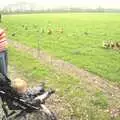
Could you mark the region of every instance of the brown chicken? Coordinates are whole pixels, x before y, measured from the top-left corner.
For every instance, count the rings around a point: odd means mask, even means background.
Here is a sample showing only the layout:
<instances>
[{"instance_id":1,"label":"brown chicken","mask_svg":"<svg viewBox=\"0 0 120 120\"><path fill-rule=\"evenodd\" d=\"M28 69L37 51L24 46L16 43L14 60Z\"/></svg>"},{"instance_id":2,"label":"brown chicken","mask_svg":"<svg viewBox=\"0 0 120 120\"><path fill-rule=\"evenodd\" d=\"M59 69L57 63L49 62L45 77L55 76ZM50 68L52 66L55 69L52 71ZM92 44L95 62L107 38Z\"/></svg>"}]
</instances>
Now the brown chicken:
<instances>
[{"instance_id":1,"label":"brown chicken","mask_svg":"<svg viewBox=\"0 0 120 120\"><path fill-rule=\"evenodd\" d=\"M50 29L49 28L47 32L49 35L52 34L52 30Z\"/></svg>"}]
</instances>

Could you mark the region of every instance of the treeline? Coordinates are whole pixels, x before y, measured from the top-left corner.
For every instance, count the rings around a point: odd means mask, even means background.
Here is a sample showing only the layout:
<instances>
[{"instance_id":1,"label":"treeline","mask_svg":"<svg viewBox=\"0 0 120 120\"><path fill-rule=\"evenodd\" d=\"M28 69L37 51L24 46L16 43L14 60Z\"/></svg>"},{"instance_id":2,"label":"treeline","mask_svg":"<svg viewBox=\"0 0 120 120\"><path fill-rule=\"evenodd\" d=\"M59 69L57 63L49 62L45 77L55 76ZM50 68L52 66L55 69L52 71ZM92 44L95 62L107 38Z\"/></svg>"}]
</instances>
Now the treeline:
<instances>
[{"instance_id":1,"label":"treeline","mask_svg":"<svg viewBox=\"0 0 120 120\"><path fill-rule=\"evenodd\" d=\"M102 13L105 12L116 13L120 13L120 9L106 9L102 8L92 9L88 9L74 8L69 8L59 9L61 8L55 9L50 9L40 10L36 10L32 9L26 10L20 9L22 10L19 9L18 11L17 9L15 10L8 8L10 9L4 9L0 11L0 13L5 14L9 14L13 13L11 14L22 13L58 13L73 12L98 12Z\"/></svg>"},{"instance_id":2,"label":"treeline","mask_svg":"<svg viewBox=\"0 0 120 120\"><path fill-rule=\"evenodd\" d=\"M67 5L56 7L56 8L51 6L47 7L45 7L45 5L38 4L30 2L22 1L23 2L18 2L14 4L10 4L1 9L0 12L1 12L5 14L18 13L46 13L50 12L52 13L56 12L54 13L59 12L59 13L66 12L120 12L120 9L106 9L99 5L100 6L96 6L96 8L92 9L94 8L84 8L79 6L77 7L71 5L69 6L65 6Z\"/></svg>"}]
</instances>

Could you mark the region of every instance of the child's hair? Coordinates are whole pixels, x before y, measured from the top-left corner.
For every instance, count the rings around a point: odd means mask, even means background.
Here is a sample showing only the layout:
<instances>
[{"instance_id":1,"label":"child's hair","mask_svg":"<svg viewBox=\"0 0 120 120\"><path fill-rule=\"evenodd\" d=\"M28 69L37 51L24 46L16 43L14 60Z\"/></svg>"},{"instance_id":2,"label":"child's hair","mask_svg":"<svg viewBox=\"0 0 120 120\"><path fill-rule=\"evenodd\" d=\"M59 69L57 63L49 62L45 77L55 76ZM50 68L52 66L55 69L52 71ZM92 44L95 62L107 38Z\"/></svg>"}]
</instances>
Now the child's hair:
<instances>
[{"instance_id":1,"label":"child's hair","mask_svg":"<svg viewBox=\"0 0 120 120\"><path fill-rule=\"evenodd\" d=\"M17 79L11 81L11 84L12 86L18 93L23 94L27 91L27 82L19 78L15 78Z\"/></svg>"}]
</instances>

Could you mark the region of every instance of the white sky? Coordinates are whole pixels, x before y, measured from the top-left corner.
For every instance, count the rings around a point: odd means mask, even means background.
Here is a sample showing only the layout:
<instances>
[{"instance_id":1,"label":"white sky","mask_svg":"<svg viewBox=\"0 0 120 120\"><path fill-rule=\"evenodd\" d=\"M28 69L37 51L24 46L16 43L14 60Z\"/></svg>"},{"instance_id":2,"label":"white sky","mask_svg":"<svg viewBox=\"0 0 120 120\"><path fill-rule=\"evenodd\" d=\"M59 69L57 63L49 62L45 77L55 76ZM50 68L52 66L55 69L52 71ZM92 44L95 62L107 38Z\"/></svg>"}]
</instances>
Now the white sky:
<instances>
[{"instance_id":1,"label":"white sky","mask_svg":"<svg viewBox=\"0 0 120 120\"><path fill-rule=\"evenodd\" d=\"M0 0L0 8L1 8L6 5L15 3L20 1L24 1L37 3L41 4L45 7L49 6L53 7L61 5L75 6L90 7L98 7L99 5L106 8L120 8L120 0Z\"/></svg>"}]
</instances>

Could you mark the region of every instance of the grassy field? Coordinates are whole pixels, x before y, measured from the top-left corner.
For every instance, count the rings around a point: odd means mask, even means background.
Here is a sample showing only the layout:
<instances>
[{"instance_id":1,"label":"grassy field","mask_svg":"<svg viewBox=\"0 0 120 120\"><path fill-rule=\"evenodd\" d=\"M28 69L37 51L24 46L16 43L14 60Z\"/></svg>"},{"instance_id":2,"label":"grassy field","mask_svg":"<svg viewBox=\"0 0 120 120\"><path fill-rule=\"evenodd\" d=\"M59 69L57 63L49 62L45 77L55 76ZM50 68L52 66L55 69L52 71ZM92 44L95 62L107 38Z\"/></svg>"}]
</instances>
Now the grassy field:
<instances>
[{"instance_id":1,"label":"grassy field","mask_svg":"<svg viewBox=\"0 0 120 120\"><path fill-rule=\"evenodd\" d=\"M61 97L63 97L66 102L69 103L72 109L71 111L69 110L70 111L66 110L69 108L64 108L63 114L62 117L63 118L66 120L68 120L64 118L67 116L73 116L75 120L110 120L110 115L106 112L104 112L108 109L109 105L109 101L107 97L98 89L94 88L88 84L80 80L74 78L70 76L63 74L61 74L55 71L51 68L43 65L38 61L32 58L31 56L19 51L16 51L14 48L10 47L9 50L9 64L12 66L16 66L16 68L18 71L22 71L23 74L24 72L25 77L28 78L30 84L34 82L36 84L41 82L39 81L43 81L44 79L47 86L47 87L51 87L57 90L56 94L60 96ZM119 119L120 118L116 118L115 120Z\"/></svg>"},{"instance_id":2,"label":"grassy field","mask_svg":"<svg viewBox=\"0 0 120 120\"><path fill-rule=\"evenodd\" d=\"M48 52L50 54L54 56L58 57L76 65L81 68L83 68L94 73L99 75L112 81L119 82L120 82L120 64L119 66L120 58L120 51L118 51L110 49L103 49L102 46L102 42L105 40L120 41L120 28L119 30L120 24L120 16L119 14L107 13L78 13L54 14L49 14L45 14L15 15L9 15L3 16L3 21L1 25L7 28L8 34L10 39L16 40L29 46L36 48L38 47L38 41L39 41L41 49ZM52 32L53 33L49 34L48 33L49 28ZM63 33L59 31L63 30Z\"/></svg>"},{"instance_id":3,"label":"grassy field","mask_svg":"<svg viewBox=\"0 0 120 120\"><path fill-rule=\"evenodd\" d=\"M102 41L107 40L119 41L120 36L119 31L120 33L120 18L119 14L95 13L69 13L49 14L45 13L47 14L43 14L7 15L3 16L3 20L1 26L6 28L10 39L15 40L33 48L37 48L39 43L42 50L54 56L74 64L79 67L85 69L101 76L115 82L120 82L120 64L119 66L120 58L120 51L109 49L102 49ZM15 66L17 70L22 72L29 81L28 82L36 84L43 80L47 83L47 87L51 87L57 90L56 94L61 97L65 99L66 102L70 104L72 111L64 112L63 117L67 116L71 116L75 117L75 120L111 120L110 115L106 112L112 105L114 108L115 101L113 101L104 93L98 88L96 88L89 84L84 80L79 80L71 76L62 73L56 72L51 66L44 65L34 58L26 53L19 51L10 46L8 52L9 50L9 62L10 66ZM52 31L51 33L48 33L48 29ZM119 120L120 118L116 118L115 120Z\"/></svg>"}]
</instances>

